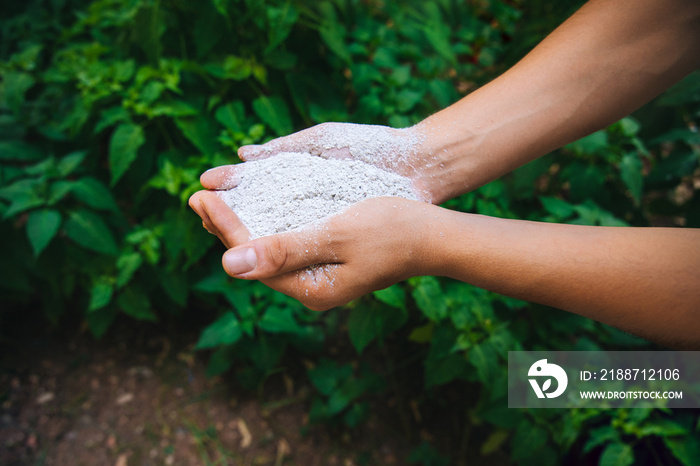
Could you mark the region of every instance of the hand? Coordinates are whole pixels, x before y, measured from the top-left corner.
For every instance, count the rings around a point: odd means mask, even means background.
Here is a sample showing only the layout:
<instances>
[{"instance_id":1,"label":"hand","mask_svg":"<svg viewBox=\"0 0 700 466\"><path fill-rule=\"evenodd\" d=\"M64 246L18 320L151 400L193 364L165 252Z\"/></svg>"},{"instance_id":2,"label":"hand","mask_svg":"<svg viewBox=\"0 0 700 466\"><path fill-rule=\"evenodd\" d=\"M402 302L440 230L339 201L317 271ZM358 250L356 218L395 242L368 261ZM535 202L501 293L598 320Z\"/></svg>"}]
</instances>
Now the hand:
<instances>
[{"instance_id":1,"label":"hand","mask_svg":"<svg viewBox=\"0 0 700 466\"><path fill-rule=\"evenodd\" d=\"M223 255L223 266L227 273L235 278L259 280L270 287L294 298L313 310L321 311L345 304L367 293L384 288L409 277L434 272L432 241L439 233L434 229L445 210L425 203L392 197L374 198L361 202L326 220L302 230L264 237L249 241L249 233L233 211L215 193L200 191L190 198L190 206L201 216L206 229L219 237L229 250Z\"/></svg>"},{"instance_id":2,"label":"hand","mask_svg":"<svg viewBox=\"0 0 700 466\"><path fill-rule=\"evenodd\" d=\"M442 161L432 154L428 148L426 136L419 126L402 129L396 129L384 126L341 123L324 123L287 136L275 139L265 144L244 146L239 149L238 154L242 161L252 161L267 158L283 152L305 152L324 158L348 158L365 162L386 170L408 177L413 181L413 186L419 198L425 202L440 203L448 198L444 185L440 180L444 171ZM203 174L200 181L206 189L230 189L236 185L236 164L214 168Z\"/></svg>"}]
</instances>

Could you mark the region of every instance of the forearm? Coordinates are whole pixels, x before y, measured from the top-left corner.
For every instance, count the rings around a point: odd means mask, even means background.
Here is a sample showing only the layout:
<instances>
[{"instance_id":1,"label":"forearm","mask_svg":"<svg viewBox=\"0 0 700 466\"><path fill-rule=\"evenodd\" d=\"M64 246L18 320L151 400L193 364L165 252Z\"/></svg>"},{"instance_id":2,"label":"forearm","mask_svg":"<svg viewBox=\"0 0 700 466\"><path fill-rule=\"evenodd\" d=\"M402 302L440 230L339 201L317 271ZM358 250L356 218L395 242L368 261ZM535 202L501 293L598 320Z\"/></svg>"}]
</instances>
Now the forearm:
<instances>
[{"instance_id":1,"label":"forearm","mask_svg":"<svg viewBox=\"0 0 700 466\"><path fill-rule=\"evenodd\" d=\"M444 200L475 188L496 178L529 161L618 120L647 102L700 65L700 2L693 0L592 0L550 35L520 62L500 77L451 106L427 119L415 128L423 135L426 147L443 171L435 187L437 199Z\"/></svg>"},{"instance_id":2,"label":"forearm","mask_svg":"<svg viewBox=\"0 0 700 466\"><path fill-rule=\"evenodd\" d=\"M521 221L444 211L448 235L431 240L431 256L438 258L429 273L447 276L506 295L559 308L591 318L670 346L700 348L700 230L686 229L593 227Z\"/></svg>"}]
</instances>

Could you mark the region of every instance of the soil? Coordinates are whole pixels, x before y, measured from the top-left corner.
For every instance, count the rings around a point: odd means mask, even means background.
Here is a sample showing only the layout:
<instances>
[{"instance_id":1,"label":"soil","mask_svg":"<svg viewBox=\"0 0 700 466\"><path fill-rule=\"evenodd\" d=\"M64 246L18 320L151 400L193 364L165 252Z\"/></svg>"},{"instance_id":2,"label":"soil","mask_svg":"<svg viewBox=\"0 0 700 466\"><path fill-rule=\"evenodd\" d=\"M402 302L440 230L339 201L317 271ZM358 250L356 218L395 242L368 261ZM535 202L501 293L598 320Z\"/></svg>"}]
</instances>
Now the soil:
<instances>
[{"instance_id":1,"label":"soil","mask_svg":"<svg viewBox=\"0 0 700 466\"><path fill-rule=\"evenodd\" d=\"M340 465L403 465L418 441L409 442L393 409L398 401L393 398L373 400L372 416L361 428L350 431L309 424L307 415L312 389L288 371L270 377L257 393L242 389L232 379L205 376L207 355L192 350L198 336L196 331L179 328L163 332L163 325L140 323L127 319L120 321L98 342L83 327L66 325L73 330L38 335L30 317L23 324L12 325L13 335L4 339L0 356L0 465L80 466L85 465ZM418 438L433 440L443 434L423 425ZM502 464L492 455L479 464Z\"/></svg>"}]
</instances>

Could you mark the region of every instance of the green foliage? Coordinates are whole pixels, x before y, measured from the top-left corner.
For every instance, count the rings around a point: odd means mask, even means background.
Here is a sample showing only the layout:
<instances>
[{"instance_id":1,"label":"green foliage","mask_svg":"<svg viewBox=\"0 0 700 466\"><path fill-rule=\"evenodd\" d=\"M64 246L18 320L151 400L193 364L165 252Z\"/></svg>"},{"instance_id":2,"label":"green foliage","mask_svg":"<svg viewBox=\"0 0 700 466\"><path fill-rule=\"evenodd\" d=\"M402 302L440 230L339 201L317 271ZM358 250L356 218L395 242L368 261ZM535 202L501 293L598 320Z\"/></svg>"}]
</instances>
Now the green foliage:
<instances>
[{"instance_id":1,"label":"green foliage","mask_svg":"<svg viewBox=\"0 0 700 466\"><path fill-rule=\"evenodd\" d=\"M409 126L488 81L507 63L519 58L581 2L482 2L241 0L237 1L69 0L49 3L36 0L3 4L0 27L0 292L6 302L41 308L53 324L66 312L79 313L95 336L103 336L118 316L155 322L171 320L186 310L209 316L211 322L202 332L196 348L212 350L208 372L212 375L232 370L241 383L254 389L285 366L287 354L312 360L307 376L315 390L309 419L354 428L368 416L370 395L396 390L376 368L323 358L325 344L346 334L357 354L369 359L378 350L396 354L418 354L422 376L421 410L431 410L432 394L451 385L469 394L455 410L468 412L472 430L470 446L485 453L506 450L518 464L645 464L649 449L664 463L694 464L700 455L697 420L683 413L646 410L507 410L506 396L507 351L522 349L582 350L648 348L651 344L587 319L500 296L463 283L437 277L416 277L353 302L346 311L317 314L257 283L231 281L220 268L220 248L185 204L204 169L236 162L236 150L319 122L343 121ZM521 168L506 177L445 204L450 208L494 216L591 225L700 225L700 196L696 196L700 150L700 74L695 73L639 112ZM447 464L447 460L426 443L414 448L408 460L416 464Z\"/></svg>"},{"instance_id":2,"label":"green foliage","mask_svg":"<svg viewBox=\"0 0 700 466\"><path fill-rule=\"evenodd\" d=\"M316 367L311 368L308 372L309 379L320 394L314 399L309 412L309 421L314 422L326 422L331 424L341 422L348 427L354 428L361 424L367 417L369 413L369 403L358 400L364 395L379 392L385 388L383 378L372 372L366 365L362 365L356 374L351 364L339 365L333 361L321 359Z\"/></svg>"}]
</instances>

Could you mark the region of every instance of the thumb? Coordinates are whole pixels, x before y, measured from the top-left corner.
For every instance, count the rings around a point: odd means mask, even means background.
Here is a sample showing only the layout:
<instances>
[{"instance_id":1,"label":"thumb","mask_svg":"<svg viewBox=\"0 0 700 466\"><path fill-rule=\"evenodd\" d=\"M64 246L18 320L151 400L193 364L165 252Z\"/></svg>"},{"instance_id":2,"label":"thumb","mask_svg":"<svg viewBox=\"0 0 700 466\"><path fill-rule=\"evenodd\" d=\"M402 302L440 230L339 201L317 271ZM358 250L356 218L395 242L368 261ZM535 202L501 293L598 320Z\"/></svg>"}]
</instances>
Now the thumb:
<instances>
[{"instance_id":1,"label":"thumb","mask_svg":"<svg viewBox=\"0 0 700 466\"><path fill-rule=\"evenodd\" d=\"M223 267L228 274L236 278L257 280L274 277L290 272L305 268L312 265L324 263L337 263L337 260L330 251L327 237L324 242L319 240L311 231L286 233L262 237L230 249L224 254L222 259Z\"/></svg>"}]
</instances>

